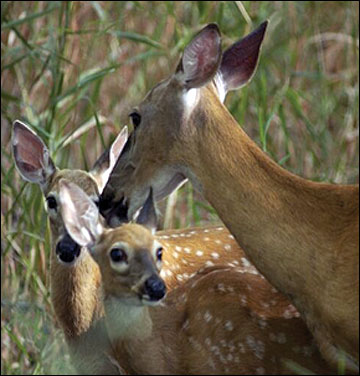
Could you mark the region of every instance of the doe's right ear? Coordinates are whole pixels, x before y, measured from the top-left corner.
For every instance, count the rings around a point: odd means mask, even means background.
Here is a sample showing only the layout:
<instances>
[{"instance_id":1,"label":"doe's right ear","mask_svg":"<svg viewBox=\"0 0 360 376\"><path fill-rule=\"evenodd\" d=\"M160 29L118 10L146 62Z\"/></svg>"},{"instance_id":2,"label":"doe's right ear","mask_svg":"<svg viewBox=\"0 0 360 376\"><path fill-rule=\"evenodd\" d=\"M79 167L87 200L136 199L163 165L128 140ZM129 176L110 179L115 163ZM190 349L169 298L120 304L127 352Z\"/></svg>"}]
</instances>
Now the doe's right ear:
<instances>
[{"instance_id":1,"label":"doe's right ear","mask_svg":"<svg viewBox=\"0 0 360 376\"><path fill-rule=\"evenodd\" d=\"M17 119L13 124L13 129L11 142L12 146L13 154L16 166L19 172L24 179L30 182L39 184L42 189L44 190L47 184L56 170L55 166L50 156L49 151L44 143L37 134L26 125Z\"/></svg>"}]
</instances>

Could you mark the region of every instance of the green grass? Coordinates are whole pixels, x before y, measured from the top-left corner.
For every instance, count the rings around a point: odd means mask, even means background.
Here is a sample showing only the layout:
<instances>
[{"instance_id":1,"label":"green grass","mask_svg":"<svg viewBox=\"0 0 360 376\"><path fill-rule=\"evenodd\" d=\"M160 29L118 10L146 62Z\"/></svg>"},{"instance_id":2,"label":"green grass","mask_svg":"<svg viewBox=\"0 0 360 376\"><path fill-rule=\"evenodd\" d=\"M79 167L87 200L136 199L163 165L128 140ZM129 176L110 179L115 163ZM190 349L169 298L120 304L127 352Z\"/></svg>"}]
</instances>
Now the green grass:
<instances>
[{"instance_id":1,"label":"green grass","mask_svg":"<svg viewBox=\"0 0 360 376\"><path fill-rule=\"evenodd\" d=\"M11 123L17 118L25 120L40 134L49 147L53 158L59 167L86 168L92 164L128 120L127 115L153 85L170 74L176 66L181 51L193 35L206 23L217 22L222 32L224 48L267 19L271 20L257 72L249 86L228 96L226 105L248 134L275 160L292 172L313 180L340 183L358 183L359 75L359 2L342 1L332 2L197 2L15 2L3 1L1 5L2 55L1 59L2 87L1 127L2 259L1 374L35 374L69 372L62 334L54 323L49 296L49 238L42 198L38 188L22 181L14 166L10 148ZM165 226L180 227L218 222L217 213L186 184L171 202L161 204Z\"/></svg>"}]
</instances>

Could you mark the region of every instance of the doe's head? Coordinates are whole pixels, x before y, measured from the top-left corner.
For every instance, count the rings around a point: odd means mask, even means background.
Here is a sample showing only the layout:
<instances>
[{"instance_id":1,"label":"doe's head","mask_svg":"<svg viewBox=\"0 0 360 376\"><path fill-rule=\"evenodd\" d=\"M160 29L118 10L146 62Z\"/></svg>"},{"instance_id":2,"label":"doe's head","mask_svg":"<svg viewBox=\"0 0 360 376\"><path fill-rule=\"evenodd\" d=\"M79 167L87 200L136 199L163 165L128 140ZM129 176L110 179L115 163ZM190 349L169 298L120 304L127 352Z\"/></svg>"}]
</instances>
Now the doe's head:
<instances>
[{"instance_id":1,"label":"doe's head","mask_svg":"<svg viewBox=\"0 0 360 376\"><path fill-rule=\"evenodd\" d=\"M154 188L154 196L156 201L165 197L185 182L187 178L192 178L191 172L193 161L202 159L197 153L198 144L206 142L204 129L214 123L213 118L225 119L225 108L222 104L228 91L242 87L250 81L256 69L261 46L267 26L266 21L254 31L222 53L220 32L216 24L209 24L198 33L186 47L174 74L151 89L140 104L129 114L134 128L102 194L104 200L122 201L124 195L129 205L130 219L143 204L150 186Z\"/></svg>"}]
</instances>

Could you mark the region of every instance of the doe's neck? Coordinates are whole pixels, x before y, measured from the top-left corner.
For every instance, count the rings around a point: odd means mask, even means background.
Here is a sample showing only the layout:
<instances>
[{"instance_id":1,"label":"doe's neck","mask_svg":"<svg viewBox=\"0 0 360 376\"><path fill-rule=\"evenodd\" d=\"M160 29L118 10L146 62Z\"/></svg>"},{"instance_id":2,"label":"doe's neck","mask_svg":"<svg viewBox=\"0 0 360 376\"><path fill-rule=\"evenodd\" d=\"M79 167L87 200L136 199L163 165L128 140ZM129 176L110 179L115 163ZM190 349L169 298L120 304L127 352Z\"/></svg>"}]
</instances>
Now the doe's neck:
<instances>
[{"instance_id":1,"label":"doe's neck","mask_svg":"<svg viewBox=\"0 0 360 376\"><path fill-rule=\"evenodd\" d=\"M285 293L292 294L294 289L321 286L318 282L326 279L334 251L331 247L337 236L333 224L339 224L339 217L349 214L352 205L349 200L353 196L345 194L346 189L327 184L314 183L290 173L271 160L245 133L210 89L206 89L190 121L202 120L189 126L197 131L193 138L191 155L185 155L190 173L186 176L200 187L204 196L212 205L249 257L271 282ZM349 205L348 213L343 209Z\"/></svg>"}]
</instances>

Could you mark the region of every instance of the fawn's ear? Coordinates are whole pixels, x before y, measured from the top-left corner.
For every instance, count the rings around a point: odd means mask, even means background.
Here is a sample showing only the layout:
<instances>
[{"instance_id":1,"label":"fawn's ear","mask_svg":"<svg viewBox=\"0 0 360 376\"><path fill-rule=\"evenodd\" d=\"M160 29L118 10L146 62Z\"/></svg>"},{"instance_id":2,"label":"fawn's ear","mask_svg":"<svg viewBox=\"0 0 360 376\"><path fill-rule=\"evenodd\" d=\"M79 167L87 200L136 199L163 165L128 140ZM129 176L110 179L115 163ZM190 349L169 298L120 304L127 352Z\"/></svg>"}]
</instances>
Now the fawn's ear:
<instances>
[{"instance_id":1,"label":"fawn's ear","mask_svg":"<svg viewBox=\"0 0 360 376\"><path fill-rule=\"evenodd\" d=\"M221 41L220 32L216 24L209 24L198 33L186 47L177 68L175 76L187 89L198 88L208 83L214 76L219 66L221 58Z\"/></svg>"},{"instance_id":2,"label":"fawn's ear","mask_svg":"<svg viewBox=\"0 0 360 376\"><path fill-rule=\"evenodd\" d=\"M103 231L103 228L99 221L99 212L97 207L94 203L82 189L75 184L64 179L61 179L59 183L59 199L60 197L62 215L65 226L69 234L75 242L84 247L90 247L94 245L96 241Z\"/></svg>"},{"instance_id":3,"label":"fawn's ear","mask_svg":"<svg viewBox=\"0 0 360 376\"><path fill-rule=\"evenodd\" d=\"M12 140L11 141L15 163L20 175L26 180L30 182L39 184L43 191L45 190L52 177L56 170L55 166L50 156L49 151L44 143L35 132L31 130L28 126L17 119L13 124Z\"/></svg>"},{"instance_id":4,"label":"fawn's ear","mask_svg":"<svg viewBox=\"0 0 360 376\"><path fill-rule=\"evenodd\" d=\"M227 91L238 89L248 83L255 73L258 61L260 50L268 24L268 21L264 21L257 29L228 48L223 54L219 71L215 78L216 85L217 85L221 101L224 101Z\"/></svg>"},{"instance_id":5,"label":"fawn's ear","mask_svg":"<svg viewBox=\"0 0 360 376\"><path fill-rule=\"evenodd\" d=\"M154 234L157 228L157 217L155 205L154 203L153 192L152 188L150 188L149 196L148 197L137 218L136 223L140 224L146 227Z\"/></svg>"},{"instance_id":6,"label":"fawn's ear","mask_svg":"<svg viewBox=\"0 0 360 376\"><path fill-rule=\"evenodd\" d=\"M95 163L90 172L93 176L97 182L99 191L100 195L101 194L118 159L127 141L128 137L128 129L125 125L112 144L110 148L105 151L98 159Z\"/></svg>"}]
</instances>

